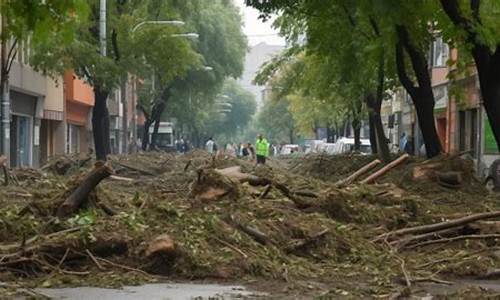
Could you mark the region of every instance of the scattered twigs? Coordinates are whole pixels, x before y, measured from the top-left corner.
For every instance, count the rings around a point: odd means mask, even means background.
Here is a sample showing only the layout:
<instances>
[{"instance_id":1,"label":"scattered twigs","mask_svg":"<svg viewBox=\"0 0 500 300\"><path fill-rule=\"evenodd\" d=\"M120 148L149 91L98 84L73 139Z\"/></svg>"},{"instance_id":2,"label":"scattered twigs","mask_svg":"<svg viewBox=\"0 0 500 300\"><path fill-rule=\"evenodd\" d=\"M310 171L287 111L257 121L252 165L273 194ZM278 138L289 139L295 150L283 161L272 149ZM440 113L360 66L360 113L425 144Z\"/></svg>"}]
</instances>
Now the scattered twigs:
<instances>
[{"instance_id":1,"label":"scattered twigs","mask_svg":"<svg viewBox=\"0 0 500 300\"><path fill-rule=\"evenodd\" d=\"M113 163L118 165L124 168L129 169L133 171L137 172L143 175L153 176L157 176L158 174L155 173L147 170L130 165L127 163L119 161L113 160Z\"/></svg>"},{"instance_id":2,"label":"scattered twigs","mask_svg":"<svg viewBox=\"0 0 500 300\"><path fill-rule=\"evenodd\" d=\"M66 250L63 256L59 262L57 266L57 269L60 269L62 265L66 259L70 251L69 247L68 249L67 247Z\"/></svg>"},{"instance_id":3,"label":"scattered twigs","mask_svg":"<svg viewBox=\"0 0 500 300\"><path fill-rule=\"evenodd\" d=\"M105 270L105 268L103 268L101 264L100 264L96 258L89 249L86 249L85 251L88 256L94 263L98 268L100 270Z\"/></svg>"},{"instance_id":4,"label":"scattered twigs","mask_svg":"<svg viewBox=\"0 0 500 300\"><path fill-rule=\"evenodd\" d=\"M311 191L294 191L293 194L300 196L312 198L317 198L320 196L316 193Z\"/></svg>"},{"instance_id":5,"label":"scattered twigs","mask_svg":"<svg viewBox=\"0 0 500 300\"><path fill-rule=\"evenodd\" d=\"M109 178L113 180L120 181L128 182L132 182L135 180L132 178L124 177L115 175L111 175Z\"/></svg>"},{"instance_id":6,"label":"scattered twigs","mask_svg":"<svg viewBox=\"0 0 500 300\"><path fill-rule=\"evenodd\" d=\"M404 248L408 245L427 240L431 239L442 238L452 234L456 234L457 232L457 228L449 228L451 229L446 229L434 232L427 233L419 235L414 236L410 236L406 238L400 240L396 240L389 243L399 249Z\"/></svg>"},{"instance_id":7,"label":"scattered twigs","mask_svg":"<svg viewBox=\"0 0 500 300\"><path fill-rule=\"evenodd\" d=\"M376 172L365 179L361 181L361 183L368 184L372 183L377 179L381 177L387 173L394 168L398 166L403 163L403 162L409 158L409 154L405 154L388 164Z\"/></svg>"},{"instance_id":8,"label":"scattered twigs","mask_svg":"<svg viewBox=\"0 0 500 300\"><path fill-rule=\"evenodd\" d=\"M378 159L377 159L364 166L360 169L348 177L342 180L337 181L335 184L337 187L341 187L350 185L352 183L357 179L381 163L382 162Z\"/></svg>"},{"instance_id":9,"label":"scattered twigs","mask_svg":"<svg viewBox=\"0 0 500 300\"><path fill-rule=\"evenodd\" d=\"M414 234L422 234L431 232L435 232L441 230L461 226L475 221L493 218L500 217L500 211L496 211L494 212L481 213L470 215L465 217L443 222L427 225L416 226L416 227L405 228L386 233L378 236L375 240L376 241L383 239L405 235Z\"/></svg>"},{"instance_id":10,"label":"scattered twigs","mask_svg":"<svg viewBox=\"0 0 500 300\"><path fill-rule=\"evenodd\" d=\"M192 163L192 159L190 159L186 164L183 170L183 172L186 172L191 165Z\"/></svg>"},{"instance_id":11,"label":"scattered twigs","mask_svg":"<svg viewBox=\"0 0 500 300\"><path fill-rule=\"evenodd\" d=\"M406 247L406 248L411 249L430 245L437 244L446 243L450 243L455 241L466 240L496 239L500 239L500 234L486 234L482 235L465 235L449 238L440 239L427 241L412 245Z\"/></svg>"},{"instance_id":12,"label":"scattered twigs","mask_svg":"<svg viewBox=\"0 0 500 300\"><path fill-rule=\"evenodd\" d=\"M284 248L285 252L290 253L297 251L301 249L307 248L308 246L317 242L326 236L330 231L329 229L325 229L313 235L301 240L294 241L290 243Z\"/></svg>"},{"instance_id":13,"label":"scattered twigs","mask_svg":"<svg viewBox=\"0 0 500 300\"><path fill-rule=\"evenodd\" d=\"M225 241L218 238L214 238L216 241L231 249L239 254L244 258L248 258L248 255L246 254L241 250L235 246Z\"/></svg>"},{"instance_id":14,"label":"scattered twigs","mask_svg":"<svg viewBox=\"0 0 500 300\"><path fill-rule=\"evenodd\" d=\"M142 270L135 268L119 264L103 258L93 256L98 261L102 262L114 267L123 269L129 271L136 272L148 277L152 277L154 276Z\"/></svg>"},{"instance_id":15,"label":"scattered twigs","mask_svg":"<svg viewBox=\"0 0 500 300\"><path fill-rule=\"evenodd\" d=\"M262 199L266 197L272 188L272 185L267 185L264 190L259 196L259 199Z\"/></svg>"},{"instance_id":16,"label":"scattered twigs","mask_svg":"<svg viewBox=\"0 0 500 300\"><path fill-rule=\"evenodd\" d=\"M403 274L405 278L406 285L407 287L411 287L411 281L409 276L406 270L405 265L405 260L403 259L401 259L401 264L400 266Z\"/></svg>"}]
</instances>

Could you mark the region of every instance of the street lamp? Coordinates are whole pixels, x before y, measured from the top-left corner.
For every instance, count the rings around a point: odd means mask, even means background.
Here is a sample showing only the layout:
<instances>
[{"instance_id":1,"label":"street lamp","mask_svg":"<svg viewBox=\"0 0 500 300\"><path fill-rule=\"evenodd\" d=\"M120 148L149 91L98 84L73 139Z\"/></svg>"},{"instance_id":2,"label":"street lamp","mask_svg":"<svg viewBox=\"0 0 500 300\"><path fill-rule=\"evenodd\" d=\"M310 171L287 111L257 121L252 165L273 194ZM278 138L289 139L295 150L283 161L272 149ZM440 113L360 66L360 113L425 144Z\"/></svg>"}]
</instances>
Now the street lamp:
<instances>
[{"instance_id":1,"label":"street lamp","mask_svg":"<svg viewBox=\"0 0 500 300\"><path fill-rule=\"evenodd\" d=\"M169 36L174 37L183 37L196 39L199 38L199 34L195 33L184 33L182 34L172 34Z\"/></svg>"},{"instance_id":2,"label":"street lamp","mask_svg":"<svg viewBox=\"0 0 500 300\"><path fill-rule=\"evenodd\" d=\"M147 24L160 25L165 25L165 24L169 25L180 26L185 25L185 22L176 20L171 20L173 21L145 21L141 22L135 26L132 30L132 32L134 32L140 27Z\"/></svg>"}]
</instances>

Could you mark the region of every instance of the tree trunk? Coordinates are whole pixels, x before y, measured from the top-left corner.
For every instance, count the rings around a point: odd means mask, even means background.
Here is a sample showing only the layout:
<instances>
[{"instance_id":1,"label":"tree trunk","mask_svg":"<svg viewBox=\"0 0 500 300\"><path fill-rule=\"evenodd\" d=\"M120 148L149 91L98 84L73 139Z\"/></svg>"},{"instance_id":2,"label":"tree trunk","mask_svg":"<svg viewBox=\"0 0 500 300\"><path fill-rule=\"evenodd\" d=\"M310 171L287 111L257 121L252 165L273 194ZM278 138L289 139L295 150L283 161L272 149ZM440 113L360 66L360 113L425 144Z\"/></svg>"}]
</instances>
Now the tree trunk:
<instances>
[{"instance_id":1,"label":"tree trunk","mask_svg":"<svg viewBox=\"0 0 500 300\"><path fill-rule=\"evenodd\" d=\"M369 110L369 137L372 154L378 154L378 149L377 145L376 132L375 121L374 114L370 108Z\"/></svg>"},{"instance_id":2,"label":"tree trunk","mask_svg":"<svg viewBox=\"0 0 500 300\"><path fill-rule=\"evenodd\" d=\"M295 140L294 137L294 130L292 129L290 129L289 134L290 144L294 144Z\"/></svg>"},{"instance_id":3,"label":"tree trunk","mask_svg":"<svg viewBox=\"0 0 500 300\"><path fill-rule=\"evenodd\" d=\"M429 158L439 155L442 151L442 147L436 129L434 115L434 106L435 104L431 80L426 57L416 46L411 43L409 34L405 26L396 26L396 30L398 37L398 41L396 45L396 63L398 76L403 86L410 95L416 110L419 124L423 137L426 149L426 155ZM406 71L404 53L405 49L409 56L418 83L418 87L412 82Z\"/></svg>"},{"instance_id":4,"label":"tree trunk","mask_svg":"<svg viewBox=\"0 0 500 300\"><path fill-rule=\"evenodd\" d=\"M426 156L429 158L439 155L442 151L442 147L437 132L435 125L434 110L434 97L431 90L426 93L428 95L422 95L422 98L417 98L413 100L417 114L418 123L424 140L426 151Z\"/></svg>"},{"instance_id":5,"label":"tree trunk","mask_svg":"<svg viewBox=\"0 0 500 300\"><path fill-rule=\"evenodd\" d=\"M381 101L377 101L373 94L369 94L366 99L369 110L373 124L373 128L371 134L373 134L377 150L376 154L377 153L383 162L389 162L391 158L389 148L387 144L387 138L386 138L380 113L381 109Z\"/></svg>"},{"instance_id":6,"label":"tree trunk","mask_svg":"<svg viewBox=\"0 0 500 300\"><path fill-rule=\"evenodd\" d=\"M354 133L354 151L360 151L361 147L361 138L360 134L361 128L361 123L359 119L357 118L353 118L352 125Z\"/></svg>"},{"instance_id":7,"label":"tree trunk","mask_svg":"<svg viewBox=\"0 0 500 300\"><path fill-rule=\"evenodd\" d=\"M154 121L150 118L147 118L145 121L143 133L141 149L143 150L141 151L145 151L148 149L149 141L149 129L153 122Z\"/></svg>"},{"instance_id":8,"label":"tree trunk","mask_svg":"<svg viewBox=\"0 0 500 300\"><path fill-rule=\"evenodd\" d=\"M93 108L92 125L96 158L98 160L104 161L110 153L110 143L109 112L107 106L107 99L109 92L101 89L99 85L95 85L94 88L95 104Z\"/></svg>"},{"instance_id":9,"label":"tree trunk","mask_svg":"<svg viewBox=\"0 0 500 300\"><path fill-rule=\"evenodd\" d=\"M150 150L157 150L157 141L158 133L160 125L160 119L158 118L154 120L154 125L153 132L151 137L151 141Z\"/></svg>"}]
</instances>

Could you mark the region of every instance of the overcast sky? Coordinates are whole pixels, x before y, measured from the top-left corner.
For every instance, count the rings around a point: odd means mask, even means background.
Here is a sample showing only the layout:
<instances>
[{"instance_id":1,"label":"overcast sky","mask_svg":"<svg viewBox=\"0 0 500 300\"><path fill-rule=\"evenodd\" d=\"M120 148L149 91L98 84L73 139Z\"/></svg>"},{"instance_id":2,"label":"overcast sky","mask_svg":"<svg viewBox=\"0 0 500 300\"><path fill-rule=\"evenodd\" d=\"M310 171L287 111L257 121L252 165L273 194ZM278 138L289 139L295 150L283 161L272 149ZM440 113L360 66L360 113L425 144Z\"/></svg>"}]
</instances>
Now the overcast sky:
<instances>
[{"instance_id":1,"label":"overcast sky","mask_svg":"<svg viewBox=\"0 0 500 300\"><path fill-rule=\"evenodd\" d=\"M255 8L248 7L244 4L245 0L233 0L240 8L242 12L245 25L244 29L244 33L248 36L249 44L253 46L261 42L265 42L271 45L285 45L285 40L277 35L278 31L272 28L272 20L269 20L265 23L258 19L259 13Z\"/></svg>"}]
</instances>

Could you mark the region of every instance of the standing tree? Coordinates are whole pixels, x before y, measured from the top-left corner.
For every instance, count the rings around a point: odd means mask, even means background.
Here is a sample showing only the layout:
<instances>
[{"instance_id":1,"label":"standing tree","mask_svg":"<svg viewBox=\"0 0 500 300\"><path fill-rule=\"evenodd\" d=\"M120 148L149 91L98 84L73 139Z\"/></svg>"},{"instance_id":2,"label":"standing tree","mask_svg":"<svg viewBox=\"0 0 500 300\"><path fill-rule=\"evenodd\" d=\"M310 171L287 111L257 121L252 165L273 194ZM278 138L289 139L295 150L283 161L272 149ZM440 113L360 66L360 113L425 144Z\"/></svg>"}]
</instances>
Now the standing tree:
<instances>
[{"instance_id":1,"label":"standing tree","mask_svg":"<svg viewBox=\"0 0 500 300\"><path fill-rule=\"evenodd\" d=\"M0 5L1 17L1 32L0 36L1 44L0 75L1 109L0 114L2 118L0 126L0 142L2 146L0 153L8 155L10 148L9 128L10 118L10 103L9 76L11 68L20 46L33 48L35 54L30 63L36 68L48 72L55 72L60 71L60 64L52 53L56 53L73 40L75 27L80 22L86 17L86 4L83 0L23 1L11 1L1 0ZM54 39L58 43L51 43Z\"/></svg>"},{"instance_id":2,"label":"standing tree","mask_svg":"<svg viewBox=\"0 0 500 300\"><path fill-rule=\"evenodd\" d=\"M446 28L445 21L439 24L452 39L460 43L461 48L464 52L468 50L474 59L478 73L483 103L494 135L496 140L498 149L500 150L500 77L498 73L500 69L500 33L498 29L500 24L498 16L500 12L500 6L498 1L489 1L471 0L467 1L447 0L440 0L443 10L452 22L453 28Z\"/></svg>"}]
</instances>

